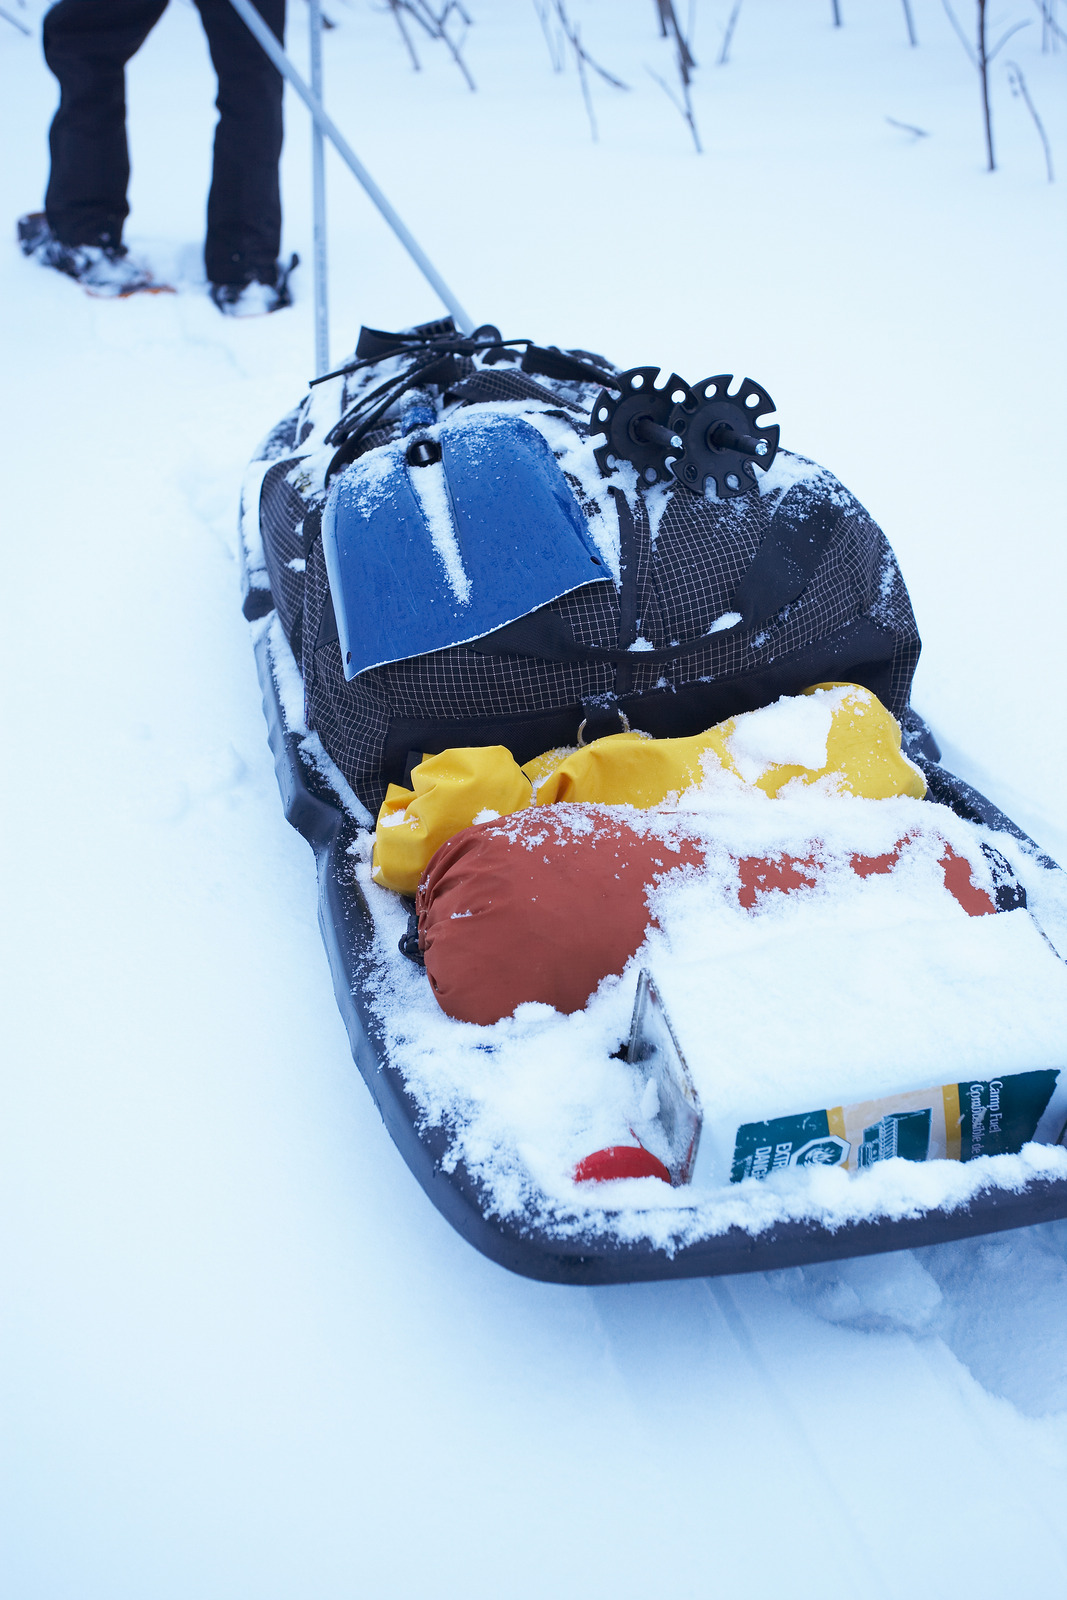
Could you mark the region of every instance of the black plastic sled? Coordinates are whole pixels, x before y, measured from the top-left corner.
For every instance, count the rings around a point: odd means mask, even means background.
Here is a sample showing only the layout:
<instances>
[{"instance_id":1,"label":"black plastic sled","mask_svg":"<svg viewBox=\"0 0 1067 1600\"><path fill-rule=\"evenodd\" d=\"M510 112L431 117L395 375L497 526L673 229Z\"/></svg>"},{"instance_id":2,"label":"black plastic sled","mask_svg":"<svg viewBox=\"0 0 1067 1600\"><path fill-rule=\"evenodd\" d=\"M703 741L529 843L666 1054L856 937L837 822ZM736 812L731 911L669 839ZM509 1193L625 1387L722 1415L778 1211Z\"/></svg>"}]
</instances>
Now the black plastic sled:
<instances>
[{"instance_id":1,"label":"black plastic sled","mask_svg":"<svg viewBox=\"0 0 1067 1600\"><path fill-rule=\"evenodd\" d=\"M737 1227L668 1250L649 1241L613 1238L610 1231L553 1233L540 1219L493 1216L481 1184L462 1164L445 1163L453 1138L447 1125L427 1126L398 1069L391 1062L367 993L373 966L374 927L371 912L351 871L347 853L360 828L337 793L301 750L302 737L288 728L273 667L269 633L265 628L256 643L256 657L274 764L287 818L314 850L319 886L319 919L337 999L349 1036L354 1059L395 1143L431 1201L463 1238L494 1262L528 1278L563 1284L623 1283L763 1271L929 1245L1067 1217L1067 1179L1036 1178L1017 1190L988 1185L963 1206L918 1210L913 1215L846 1222L831 1228L817 1221L786 1221L754 1234ZM939 765L937 745L918 719L908 733L907 752L923 766L931 797L967 819L1033 843L986 798Z\"/></svg>"}]
</instances>

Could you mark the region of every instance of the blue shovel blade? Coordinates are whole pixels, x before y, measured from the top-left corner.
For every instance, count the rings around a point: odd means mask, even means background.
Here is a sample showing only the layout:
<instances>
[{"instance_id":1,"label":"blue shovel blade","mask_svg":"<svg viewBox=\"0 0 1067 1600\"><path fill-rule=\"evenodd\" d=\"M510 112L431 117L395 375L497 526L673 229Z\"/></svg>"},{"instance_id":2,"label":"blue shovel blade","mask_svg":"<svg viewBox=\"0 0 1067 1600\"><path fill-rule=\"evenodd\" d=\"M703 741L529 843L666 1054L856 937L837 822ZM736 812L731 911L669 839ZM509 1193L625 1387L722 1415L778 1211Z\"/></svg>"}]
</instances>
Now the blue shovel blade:
<instances>
[{"instance_id":1,"label":"blue shovel blade","mask_svg":"<svg viewBox=\"0 0 1067 1600\"><path fill-rule=\"evenodd\" d=\"M331 493L323 517L324 549L346 679L372 668L475 640L582 586L610 580L588 532L586 518L543 436L521 417L467 416L418 436L439 443L442 460L425 465L409 464L410 439L381 448L346 470Z\"/></svg>"}]
</instances>

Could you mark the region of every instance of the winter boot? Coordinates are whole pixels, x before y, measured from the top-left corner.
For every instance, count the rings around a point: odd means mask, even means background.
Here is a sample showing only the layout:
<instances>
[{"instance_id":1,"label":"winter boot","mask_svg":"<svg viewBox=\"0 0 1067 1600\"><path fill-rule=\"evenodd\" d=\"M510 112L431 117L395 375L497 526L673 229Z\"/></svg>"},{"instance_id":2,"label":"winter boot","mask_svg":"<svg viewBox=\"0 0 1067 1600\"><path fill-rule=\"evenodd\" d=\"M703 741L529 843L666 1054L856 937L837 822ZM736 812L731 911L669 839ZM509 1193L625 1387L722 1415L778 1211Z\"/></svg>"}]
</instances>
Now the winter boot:
<instances>
[{"instance_id":1,"label":"winter boot","mask_svg":"<svg viewBox=\"0 0 1067 1600\"><path fill-rule=\"evenodd\" d=\"M257 275L243 283L210 284L210 297L218 309L226 316L244 317L268 314L291 305L290 275L299 263L299 258L294 252L287 265L279 261L275 266L272 279Z\"/></svg>"}]
</instances>

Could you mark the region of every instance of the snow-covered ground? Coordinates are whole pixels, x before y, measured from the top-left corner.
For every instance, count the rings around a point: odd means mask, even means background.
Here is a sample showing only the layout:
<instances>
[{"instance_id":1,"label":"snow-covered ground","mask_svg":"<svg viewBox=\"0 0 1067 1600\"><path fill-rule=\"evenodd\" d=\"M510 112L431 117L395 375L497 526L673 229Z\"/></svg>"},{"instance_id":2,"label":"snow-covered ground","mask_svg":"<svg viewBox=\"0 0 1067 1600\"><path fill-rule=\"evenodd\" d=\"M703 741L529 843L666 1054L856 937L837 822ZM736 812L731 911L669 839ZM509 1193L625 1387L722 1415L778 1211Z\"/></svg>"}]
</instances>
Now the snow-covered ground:
<instances>
[{"instance_id":1,"label":"snow-covered ground","mask_svg":"<svg viewBox=\"0 0 1067 1600\"><path fill-rule=\"evenodd\" d=\"M885 1597L1061 1597L1067 1458L1067 1222L971 1243L765 1277L595 1290L543 1287L510 1277L465 1246L428 1204L388 1139L350 1058L318 936L311 855L282 819L237 592L235 514L240 473L259 436L301 394L311 361L310 276L298 273L294 310L259 322L223 322L196 284L215 90L195 9L175 1L129 71L133 211L128 236L182 292L118 305L93 300L8 250L0 257L5 465L3 1302L3 1592L6 1600L346 1600L350 1596L534 1597L817 1593L842 1585ZM325 45L328 98L338 121L471 312L519 333L684 373L749 372L775 395L787 445L827 462L881 520L901 559L926 645L915 692L953 764L1057 854L1067 856L1065 545L1057 446L1064 433L1063 199L1003 63L1017 60L1067 176L1067 46L1043 56L1035 7L1000 0L994 35L1031 17L995 62L999 173L984 173L976 77L937 0L912 0L920 46L910 50L897 0L842 0L845 26L833 29L828 0L744 0L728 67L714 67L727 0L699 0L695 46L702 158L647 68L670 70L649 0L574 0L586 44L631 90L592 85L601 139L592 144L574 70L555 76L532 4L470 0L473 96L438 47L413 75L391 17L369 0L333 0ZM440 309L345 172L330 161L333 355L351 346L360 320L389 328ZM40 204L54 88L37 46L0 19L3 216ZM310 255L307 118L291 103L285 162L286 246ZM302 60L304 8L293 1L292 46ZM35 26L43 6L6 7Z\"/></svg>"}]
</instances>

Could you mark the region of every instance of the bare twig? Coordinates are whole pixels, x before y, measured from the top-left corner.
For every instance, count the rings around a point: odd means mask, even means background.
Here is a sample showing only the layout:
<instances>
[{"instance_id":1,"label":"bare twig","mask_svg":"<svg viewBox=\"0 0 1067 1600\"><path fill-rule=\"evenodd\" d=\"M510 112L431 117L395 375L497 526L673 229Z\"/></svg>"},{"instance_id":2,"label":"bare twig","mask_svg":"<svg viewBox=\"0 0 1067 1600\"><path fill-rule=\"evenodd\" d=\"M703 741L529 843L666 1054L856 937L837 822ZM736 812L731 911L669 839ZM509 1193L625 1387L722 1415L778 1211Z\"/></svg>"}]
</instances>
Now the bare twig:
<instances>
[{"instance_id":1,"label":"bare twig","mask_svg":"<svg viewBox=\"0 0 1067 1600\"><path fill-rule=\"evenodd\" d=\"M1030 25L1030 18L1016 24L1005 32L994 48L988 52L987 58L987 62L991 62L1000 51L1008 40L1016 33L1022 29Z\"/></svg>"},{"instance_id":2,"label":"bare twig","mask_svg":"<svg viewBox=\"0 0 1067 1600\"><path fill-rule=\"evenodd\" d=\"M571 36L571 42L574 49L581 90L589 119L593 143L598 141L598 128L586 71L586 57L580 42L580 31L575 23Z\"/></svg>"},{"instance_id":3,"label":"bare twig","mask_svg":"<svg viewBox=\"0 0 1067 1600\"><path fill-rule=\"evenodd\" d=\"M911 6L910 0L902 0L903 7L908 35L909 43L912 47L916 47L918 43Z\"/></svg>"},{"instance_id":4,"label":"bare twig","mask_svg":"<svg viewBox=\"0 0 1067 1600\"><path fill-rule=\"evenodd\" d=\"M899 121L897 119L887 116L885 120L891 126L910 133L918 138L929 136L929 132L915 125Z\"/></svg>"},{"instance_id":5,"label":"bare twig","mask_svg":"<svg viewBox=\"0 0 1067 1600\"><path fill-rule=\"evenodd\" d=\"M1021 68L1014 61L1008 61L1006 66L1013 95L1018 96L1022 98L1033 120L1044 150L1048 180L1051 184L1054 180L1054 173L1050 145L1044 127L1031 98Z\"/></svg>"},{"instance_id":6,"label":"bare twig","mask_svg":"<svg viewBox=\"0 0 1067 1600\"><path fill-rule=\"evenodd\" d=\"M547 0L534 0L534 7L540 21L548 50L553 72L558 73L563 69L564 59L561 41L558 34L552 29L552 17Z\"/></svg>"},{"instance_id":7,"label":"bare twig","mask_svg":"<svg viewBox=\"0 0 1067 1600\"><path fill-rule=\"evenodd\" d=\"M417 72L421 70L420 64L417 56L404 19L404 8L399 0L388 0L389 9L395 20L410 58L413 70Z\"/></svg>"},{"instance_id":8,"label":"bare twig","mask_svg":"<svg viewBox=\"0 0 1067 1600\"><path fill-rule=\"evenodd\" d=\"M703 153L692 105L691 92L692 74L696 64L690 47L689 38L681 29L672 0L660 0L660 13L666 22L669 33L675 43L675 62L681 90L680 99L670 90L664 80L649 69L651 75L664 89L689 128L697 154ZM689 21L690 35L692 29L693 17L691 8Z\"/></svg>"},{"instance_id":9,"label":"bare twig","mask_svg":"<svg viewBox=\"0 0 1067 1600\"><path fill-rule=\"evenodd\" d=\"M428 0L396 0L417 22L430 37L436 39L441 38L441 30L454 11L463 25L470 26L470 18L456 0L447 0L439 15L435 13Z\"/></svg>"},{"instance_id":10,"label":"bare twig","mask_svg":"<svg viewBox=\"0 0 1067 1600\"><path fill-rule=\"evenodd\" d=\"M651 77L658 83L689 127L697 153L703 154L702 147L691 108L684 100L680 100L671 87L662 77L650 68L646 67Z\"/></svg>"},{"instance_id":11,"label":"bare twig","mask_svg":"<svg viewBox=\"0 0 1067 1600\"><path fill-rule=\"evenodd\" d=\"M837 27L843 26L840 12L839 0L832 0L833 25Z\"/></svg>"},{"instance_id":12,"label":"bare twig","mask_svg":"<svg viewBox=\"0 0 1067 1600\"><path fill-rule=\"evenodd\" d=\"M995 54L1018 27L1012 28L1001 39L992 53L988 48L986 31L987 15L987 0L976 0L976 42L973 48L963 31L949 0L942 0L943 7L956 33L979 77L988 172L996 171L995 161L989 86L989 65Z\"/></svg>"},{"instance_id":13,"label":"bare twig","mask_svg":"<svg viewBox=\"0 0 1067 1600\"><path fill-rule=\"evenodd\" d=\"M949 20L973 66L978 70L978 61L973 48L952 8L949 0L942 0L943 7Z\"/></svg>"},{"instance_id":14,"label":"bare twig","mask_svg":"<svg viewBox=\"0 0 1067 1600\"><path fill-rule=\"evenodd\" d=\"M1067 42L1067 35L1057 22L1055 12L1057 0L1033 0L1042 17L1042 52L1047 53L1050 48L1054 51L1058 48L1058 42Z\"/></svg>"},{"instance_id":15,"label":"bare twig","mask_svg":"<svg viewBox=\"0 0 1067 1600\"><path fill-rule=\"evenodd\" d=\"M587 68L591 69L610 85L621 90L628 90L629 86L609 72L594 60L582 44L578 25L571 20L567 12L565 0L554 0L554 7L563 37L570 45L573 52L589 123L593 142L598 142L598 130L587 72Z\"/></svg>"},{"instance_id":16,"label":"bare twig","mask_svg":"<svg viewBox=\"0 0 1067 1600\"><path fill-rule=\"evenodd\" d=\"M413 61L416 55L400 20L400 13L404 12L416 22L431 39L442 42L449 52L472 93L477 87L462 55L462 45L472 20L459 0L446 0L437 12L427 0L389 0L390 8L396 15ZM453 38L448 25L454 14L463 29L458 38Z\"/></svg>"},{"instance_id":17,"label":"bare twig","mask_svg":"<svg viewBox=\"0 0 1067 1600\"><path fill-rule=\"evenodd\" d=\"M742 0L735 0L724 32L722 47L716 64L720 66L727 64L734 31L742 4Z\"/></svg>"},{"instance_id":18,"label":"bare twig","mask_svg":"<svg viewBox=\"0 0 1067 1600\"><path fill-rule=\"evenodd\" d=\"M589 119L589 129L594 144L600 136L597 129L597 115L593 109L593 98L590 92L587 66L615 90L629 90L629 84L616 77L591 56L582 43L581 31L566 13L566 0L553 0L553 7L563 37L574 52L574 64L577 68L577 82L581 83L586 115Z\"/></svg>"},{"instance_id":19,"label":"bare twig","mask_svg":"<svg viewBox=\"0 0 1067 1600\"><path fill-rule=\"evenodd\" d=\"M438 29L438 36L445 45L472 92L475 92L476 86L472 76L461 53L461 48L471 24L471 18L459 0L448 0L442 8L439 16L435 15L426 0L408 0L412 4L419 4L428 14ZM448 31L447 24L453 13L457 16L463 31L458 39L454 39Z\"/></svg>"},{"instance_id":20,"label":"bare twig","mask_svg":"<svg viewBox=\"0 0 1067 1600\"><path fill-rule=\"evenodd\" d=\"M988 69L989 59L987 51L986 30L986 12L987 0L977 0L977 60L981 82L983 113L987 152L988 168L990 172L995 171L995 162L992 133Z\"/></svg>"},{"instance_id":21,"label":"bare twig","mask_svg":"<svg viewBox=\"0 0 1067 1600\"><path fill-rule=\"evenodd\" d=\"M581 44L576 26L571 23L566 11L564 0L555 0L555 9L565 35L575 52L577 58L581 60L611 86L621 90L628 90L629 86L609 72L593 59Z\"/></svg>"},{"instance_id":22,"label":"bare twig","mask_svg":"<svg viewBox=\"0 0 1067 1600\"><path fill-rule=\"evenodd\" d=\"M687 36L681 30L674 7L673 0L657 0L661 22L663 26L663 36L673 37L678 55L680 70L688 74L695 68L697 64L691 53Z\"/></svg>"}]
</instances>

